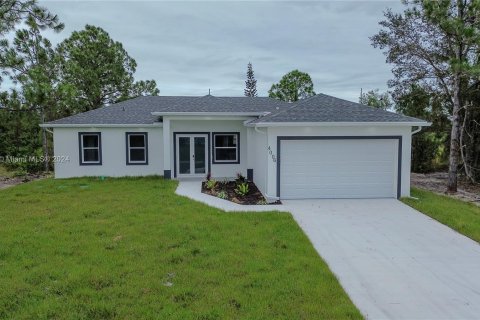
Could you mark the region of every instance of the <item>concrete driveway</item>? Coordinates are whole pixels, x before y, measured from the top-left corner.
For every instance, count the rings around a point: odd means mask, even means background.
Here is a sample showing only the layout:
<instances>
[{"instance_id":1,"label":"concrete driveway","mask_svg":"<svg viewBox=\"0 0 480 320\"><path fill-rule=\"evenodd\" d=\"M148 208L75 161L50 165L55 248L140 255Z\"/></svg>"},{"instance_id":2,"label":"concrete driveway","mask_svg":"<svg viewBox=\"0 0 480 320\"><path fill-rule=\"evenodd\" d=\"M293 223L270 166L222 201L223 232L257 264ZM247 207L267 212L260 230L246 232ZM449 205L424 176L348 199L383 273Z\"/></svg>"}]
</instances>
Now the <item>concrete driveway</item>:
<instances>
[{"instance_id":1,"label":"concrete driveway","mask_svg":"<svg viewBox=\"0 0 480 320\"><path fill-rule=\"evenodd\" d=\"M310 239L316 249L334 272L353 301L367 319L480 319L480 246L475 242L396 200L390 199L376 199L374 200L298 200L284 201L285 209L289 210Z\"/></svg>"}]
</instances>

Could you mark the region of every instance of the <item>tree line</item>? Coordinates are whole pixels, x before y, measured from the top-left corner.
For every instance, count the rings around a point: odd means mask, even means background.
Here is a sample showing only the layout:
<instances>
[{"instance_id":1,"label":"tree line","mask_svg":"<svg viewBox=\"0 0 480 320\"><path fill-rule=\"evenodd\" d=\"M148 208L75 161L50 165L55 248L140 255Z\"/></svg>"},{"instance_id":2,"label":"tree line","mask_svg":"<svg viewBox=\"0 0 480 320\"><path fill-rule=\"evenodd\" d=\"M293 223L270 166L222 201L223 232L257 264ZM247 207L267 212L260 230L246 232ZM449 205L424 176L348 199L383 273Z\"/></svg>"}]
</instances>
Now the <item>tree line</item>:
<instances>
[{"instance_id":1,"label":"tree line","mask_svg":"<svg viewBox=\"0 0 480 320\"><path fill-rule=\"evenodd\" d=\"M480 12L480 0L406 0L403 13L398 13L388 10L384 14L384 20L379 22L381 30L370 38L372 45L383 51L386 57L386 62L392 65L393 79L388 83L398 111L405 114L419 117L431 121L433 126L413 139L414 147L419 149L413 156L417 169L429 169L433 160L441 153L447 159L448 173L448 192L457 192L458 173L463 173L470 182L480 181Z\"/></svg>"},{"instance_id":2,"label":"tree line","mask_svg":"<svg viewBox=\"0 0 480 320\"><path fill-rule=\"evenodd\" d=\"M140 81L134 80L137 63L126 51L120 42L114 41L104 29L87 24L83 30L74 32L55 47L44 35L43 31L49 29L60 33L64 28L58 17L39 5L34 1L0 0L0 83L8 79L14 85L9 91L0 91L0 156L48 156L51 152L51 137L39 124L121 101L141 95L158 95L159 91L154 80ZM49 163L45 161L13 164L27 171L49 170ZM6 40L6 34L12 34L13 40Z\"/></svg>"},{"instance_id":3,"label":"tree line","mask_svg":"<svg viewBox=\"0 0 480 320\"><path fill-rule=\"evenodd\" d=\"M389 9L384 12L384 20L379 22L381 30L370 38L373 47L382 50L386 57L386 62L392 66L393 78L388 82L389 92L381 93L377 90L361 93L359 102L374 107L396 111L402 114L423 119L431 122L432 126L415 135L412 142L412 169L416 172L428 172L448 168L448 177L447 192L457 192L458 174L463 174L469 182L480 182L480 0L403 0L404 8L403 12L397 13ZM294 101L305 97L292 95L287 98L277 91L299 88L298 82L285 76L279 83L273 86L269 92L270 96L287 101Z\"/></svg>"},{"instance_id":4,"label":"tree line","mask_svg":"<svg viewBox=\"0 0 480 320\"><path fill-rule=\"evenodd\" d=\"M472 183L480 179L480 0L405 0L403 13L387 10L380 24L381 30L370 38L372 46L384 52L387 63L392 65L393 78L388 82L389 91L385 93L373 90L360 94L359 102L364 104L431 121L432 125L413 137L412 169L417 172L428 172L448 167L449 175L448 190L456 192L458 173L464 174ZM64 25L57 16L37 4L35 0L0 0L0 84L6 77L15 85L11 90L0 92L0 156L45 155L51 153L51 137L39 128L38 124L142 95L158 95L159 91L154 80L134 81L137 64L119 42L113 40L106 31L96 26L88 25L82 30L73 32L69 37L54 47L42 32L47 29L62 32ZM315 94L311 77L303 72L294 69L269 89L269 97L291 102L306 98ZM248 96L258 96L252 64L248 63L244 94ZM39 164L27 163L24 170L41 170ZM12 33L14 40L8 41L5 36Z\"/></svg>"}]
</instances>

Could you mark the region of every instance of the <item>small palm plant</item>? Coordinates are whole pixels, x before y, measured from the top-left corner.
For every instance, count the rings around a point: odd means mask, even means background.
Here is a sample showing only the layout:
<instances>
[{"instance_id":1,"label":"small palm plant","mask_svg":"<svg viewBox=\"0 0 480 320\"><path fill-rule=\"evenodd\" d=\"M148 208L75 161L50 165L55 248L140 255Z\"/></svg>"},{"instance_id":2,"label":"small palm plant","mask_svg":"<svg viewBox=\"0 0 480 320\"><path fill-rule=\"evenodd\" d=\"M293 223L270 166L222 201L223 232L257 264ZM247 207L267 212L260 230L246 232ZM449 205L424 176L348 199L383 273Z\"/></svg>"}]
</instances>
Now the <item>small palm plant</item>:
<instances>
[{"instance_id":1,"label":"small palm plant","mask_svg":"<svg viewBox=\"0 0 480 320\"><path fill-rule=\"evenodd\" d=\"M249 192L249 186L247 182L245 182L237 184L237 188L235 190L236 193L241 196L246 196Z\"/></svg>"},{"instance_id":2,"label":"small palm plant","mask_svg":"<svg viewBox=\"0 0 480 320\"><path fill-rule=\"evenodd\" d=\"M214 179L209 179L211 180L207 180L205 185L206 189L211 190L213 191L216 187L217 185L217 181Z\"/></svg>"},{"instance_id":3,"label":"small palm plant","mask_svg":"<svg viewBox=\"0 0 480 320\"><path fill-rule=\"evenodd\" d=\"M227 199L228 197L228 196L226 192L222 190L223 191L221 191L217 193L217 197L223 199Z\"/></svg>"}]
</instances>

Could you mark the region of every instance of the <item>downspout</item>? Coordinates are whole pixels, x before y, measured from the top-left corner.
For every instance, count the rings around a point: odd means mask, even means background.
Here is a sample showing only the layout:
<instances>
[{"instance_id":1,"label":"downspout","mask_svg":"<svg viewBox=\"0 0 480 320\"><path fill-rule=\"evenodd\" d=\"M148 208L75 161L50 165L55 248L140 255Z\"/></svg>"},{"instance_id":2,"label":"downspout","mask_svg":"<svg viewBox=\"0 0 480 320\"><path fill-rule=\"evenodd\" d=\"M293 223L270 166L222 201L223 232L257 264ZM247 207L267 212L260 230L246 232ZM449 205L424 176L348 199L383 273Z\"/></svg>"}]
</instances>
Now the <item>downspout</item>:
<instances>
[{"instance_id":1,"label":"downspout","mask_svg":"<svg viewBox=\"0 0 480 320\"><path fill-rule=\"evenodd\" d=\"M420 126L418 127L416 127L418 128L410 133L413 135L421 131L422 129L422 127Z\"/></svg>"},{"instance_id":2,"label":"downspout","mask_svg":"<svg viewBox=\"0 0 480 320\"><path fill-rule=\"evenodd\" d=\"M266 135L265 134L267 133L262 131L256 126L254 126L254 130L259 133L262 134Z\"/></svg>"}]
</instances>

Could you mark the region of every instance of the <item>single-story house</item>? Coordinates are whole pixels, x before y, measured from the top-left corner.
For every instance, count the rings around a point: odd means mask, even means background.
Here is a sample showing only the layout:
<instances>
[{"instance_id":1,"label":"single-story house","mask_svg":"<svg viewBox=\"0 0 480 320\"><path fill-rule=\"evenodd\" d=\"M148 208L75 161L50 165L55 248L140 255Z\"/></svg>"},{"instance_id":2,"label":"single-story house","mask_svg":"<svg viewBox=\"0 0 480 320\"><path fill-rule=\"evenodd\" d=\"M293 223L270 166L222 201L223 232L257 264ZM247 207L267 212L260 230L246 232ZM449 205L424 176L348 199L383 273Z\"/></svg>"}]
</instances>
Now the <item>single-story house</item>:
<instances>
[{"instance_id":1,"label":"single-story house","mask_svg":"<svg viewBox=\"0 0 480 320\"><path fill-rule=\"evenodd\" d=\"M323 94L294 103L288 103L265 97L217 97L210 95L199 97L175 96L149 96L136 98L47 123L42 126L53 129L55 172L55 178L87 176L129 176L162 175L165 179L203 178L209 173L216 179L231 178L240 173L252 180L268 200L312 198L396 198L410 195L411 135L430 124L422 120L366 106Z\"/></svg>"}]
</instances>

